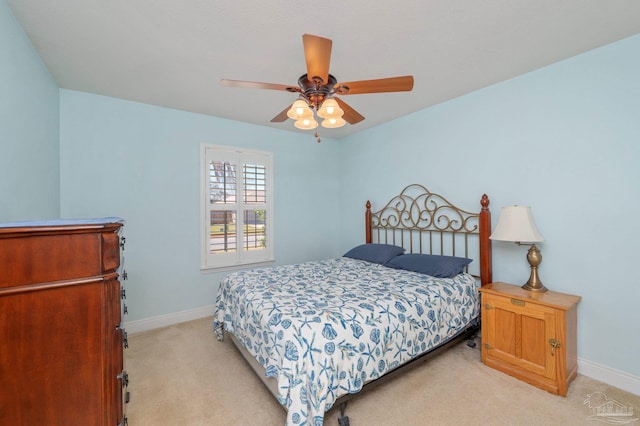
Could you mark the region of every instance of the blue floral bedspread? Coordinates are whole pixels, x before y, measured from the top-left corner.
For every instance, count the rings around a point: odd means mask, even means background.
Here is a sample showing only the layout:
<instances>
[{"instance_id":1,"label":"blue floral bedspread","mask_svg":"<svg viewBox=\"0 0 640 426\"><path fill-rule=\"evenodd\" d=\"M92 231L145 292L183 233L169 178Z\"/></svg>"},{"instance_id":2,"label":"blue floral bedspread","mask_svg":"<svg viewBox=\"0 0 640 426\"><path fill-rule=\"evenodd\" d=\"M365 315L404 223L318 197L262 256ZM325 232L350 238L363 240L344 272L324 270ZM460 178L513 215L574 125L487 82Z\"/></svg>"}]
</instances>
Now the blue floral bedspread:
<instances>
[{"instance_id":1,"label":"blue floral bedspread","mask_svg":"<svg viewBox=\"0 0 640 426\"><path fill-rule=\"evenodd\" d=\"M325 411L329 410L340 395L358 392L366 382L377 378L453 336L479 315L478 284L472 276L465 274L449 279L436 278L417 273L393 269L364 261L345 258L337 259L231 273L222 280L218 294L213 327L220 336L222 328L233 334L266 369L266 374L277 379L280 403L287 408L287 425L322 425Z\"/></svg>"}]
</instances>

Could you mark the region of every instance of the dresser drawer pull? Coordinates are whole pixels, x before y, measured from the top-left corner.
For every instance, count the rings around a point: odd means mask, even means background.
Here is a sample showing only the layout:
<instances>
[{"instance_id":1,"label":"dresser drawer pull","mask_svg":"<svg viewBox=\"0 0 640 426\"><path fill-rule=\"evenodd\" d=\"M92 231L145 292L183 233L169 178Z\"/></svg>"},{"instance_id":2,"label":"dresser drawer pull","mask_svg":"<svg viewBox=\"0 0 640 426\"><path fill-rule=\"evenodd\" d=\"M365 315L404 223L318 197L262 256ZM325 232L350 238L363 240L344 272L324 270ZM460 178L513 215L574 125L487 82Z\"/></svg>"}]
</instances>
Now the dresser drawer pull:
<instances>
[{"instance_id":1,"label":"dresser drawer pull","mask_svg":"<svg viewBox=\"0 0 640 426\"><path fill-rule=\"evenodd\" d=\"M123 371L123 372L117 375L117 379L122 380L122 386L124 387L128 387L129 380L128 377L128 373L125 371Z\"/></svg>"},{"instance_id":2,"label":"dresser drawer pull","mask_svg":"<svg viewBox=\"0 0 640 426\"><path fill-rule=\"evenodd\" d=\"M521 300L515 299L511 299L511 303L518 306L525 306L525 302Z\"/></svg>"}]
</instances>

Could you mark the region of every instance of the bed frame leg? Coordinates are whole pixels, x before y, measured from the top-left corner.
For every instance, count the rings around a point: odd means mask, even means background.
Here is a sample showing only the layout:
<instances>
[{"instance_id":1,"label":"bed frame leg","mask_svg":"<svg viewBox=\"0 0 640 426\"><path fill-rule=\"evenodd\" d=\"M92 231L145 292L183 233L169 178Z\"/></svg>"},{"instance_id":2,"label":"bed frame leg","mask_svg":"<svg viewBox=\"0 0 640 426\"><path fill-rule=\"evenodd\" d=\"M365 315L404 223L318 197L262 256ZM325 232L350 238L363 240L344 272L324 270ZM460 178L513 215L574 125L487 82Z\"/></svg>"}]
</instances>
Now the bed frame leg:
<instances>
[{"instance_id":1,"label":"bed frame leg","mask_svg":"<svg viewBox=\"0 0 640 426\"><path fill-rule=\"evenodd\" d=\"M476 346L476 342L475 340L477 336L477 335L475 332L468 336L467 341L467 346L471 348L475 348Z\"/></svg>"},{"instance_id":2,"label":"bed frame leg","mask_svg":"<svg viewBox=\"0 0 640 426\"><path fill-rule=\"evenodd\" d=\"M340 406L340 417L338 418L338 422L339 426L348 426L350 425L348 416L345 416L344 413L346 408L347 402L343 402Z\"/></svg>"},{"instance_id":3,"label":"bed frame leg","mask_svg":"<svg viewBox=\"0 0 640 426\"><path fill-rule=\"evenodd\" d=\"M467 343L466 341L467 346L471 348L475 348L477 346L476 341L477 336L481 329L480 328L480 321L478 320L473 320L472 322L472 326L468 329L467 330Z\"/></svg>"}]
</instances>

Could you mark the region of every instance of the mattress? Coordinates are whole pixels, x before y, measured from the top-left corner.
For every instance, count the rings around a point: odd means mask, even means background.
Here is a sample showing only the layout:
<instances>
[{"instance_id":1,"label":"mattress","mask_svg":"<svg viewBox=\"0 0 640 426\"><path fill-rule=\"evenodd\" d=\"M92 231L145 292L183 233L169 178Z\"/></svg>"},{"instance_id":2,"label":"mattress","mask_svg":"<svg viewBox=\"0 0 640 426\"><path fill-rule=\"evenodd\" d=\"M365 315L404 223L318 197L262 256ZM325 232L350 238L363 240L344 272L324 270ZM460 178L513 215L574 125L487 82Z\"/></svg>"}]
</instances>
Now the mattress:
<instances>
[{"instance_id":1,"label":"mattress","mask_svg":"<svg viewBox=\"0 0 640 426\"><path fill-rule=\"evenodd\" d=\"M329 260L236 272L226 276L221 283L217 298L213 326L217 333L230 332L265 369L265 374L278 380L278 401L287 409L287 425L312 424L321 425L326 412L342 394L359 392L365 383L374 380L449 339L479 316L478 282L471 275L461 274L452 278L436 278L423 274L390 268L374 263L342 257Z\"/></svg>"}]
</instances>

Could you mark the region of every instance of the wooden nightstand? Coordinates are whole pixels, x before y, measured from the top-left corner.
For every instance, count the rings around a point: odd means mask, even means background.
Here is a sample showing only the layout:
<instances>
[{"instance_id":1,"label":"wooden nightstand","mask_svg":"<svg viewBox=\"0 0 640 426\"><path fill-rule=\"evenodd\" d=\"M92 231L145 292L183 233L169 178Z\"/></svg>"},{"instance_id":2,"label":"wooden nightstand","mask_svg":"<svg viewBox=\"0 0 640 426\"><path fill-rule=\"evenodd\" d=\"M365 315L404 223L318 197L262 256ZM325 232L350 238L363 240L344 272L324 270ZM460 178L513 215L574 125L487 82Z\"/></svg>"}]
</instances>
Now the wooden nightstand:
<instances>
[{"instance_id":1,"label":"wooden nightstand","mask_svg":"<svg viewBox=\"0 0 640 426\"><path fill-rule=\"evenodd\" d=\"M482 321L482 361L489 366L552 393L566 396L568 385L577 375L577 305L582 297L550 291L542 293L531 292L514 285L497 282L481 287Z\"/></svg>"}]
</instances>

